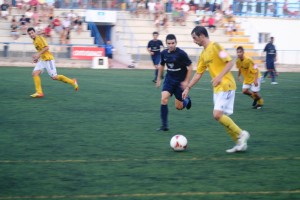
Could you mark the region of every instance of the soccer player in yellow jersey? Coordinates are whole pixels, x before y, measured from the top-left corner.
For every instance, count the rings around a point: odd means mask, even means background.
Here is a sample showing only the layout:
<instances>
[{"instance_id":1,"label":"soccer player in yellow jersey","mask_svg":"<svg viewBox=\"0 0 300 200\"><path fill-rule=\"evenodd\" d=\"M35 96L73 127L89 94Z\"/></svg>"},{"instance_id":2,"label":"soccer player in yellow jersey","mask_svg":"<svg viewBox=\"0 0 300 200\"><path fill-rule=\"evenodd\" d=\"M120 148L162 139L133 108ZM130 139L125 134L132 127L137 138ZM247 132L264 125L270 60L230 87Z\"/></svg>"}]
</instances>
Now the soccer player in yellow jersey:
<instances>
[{"instance_id":1,"label":"soccer player in yellow jersey","mask_svg":"<svg viewBox=\"0 0 300 200\"><path fill-rule=\"evenodd\" d=\"M261 80L260 82L261 76L260 72L257 66L251 58L244 55L244 48L240 45L237 49L237 55L238 57L236 61L236 67L239 69L238 74L238 80L242 82L241 78L241 74L244 78L242 90L243 94L247 95L254 99L253 103L252 105L254 109L260 109L263 105L264 102L260 94L259 95Z\"/></svg>"},{"instance_id":2,"label":"soccer player in yellow jersey","mask_svg":"<svg viewBox=\"0 0 300 200\"><path fill-rule=\"evenodd\" d=\"M182 98L186 98L188 94L190 89L199 81L207 69L208 69L212 79L211 81L213 88L214 96L213 94L214 103L213 116L219 123L223 125L226 130L236 143L236 145L232 148L225 151L228 153L233 153L247 150L247 141L250 136L248 132L242 129L229 117L233 112L236 84L233 76L230 71L233 66L233 62L231 58L221 46L217 43L210 41L208 33L204 26L197 26L192 30L191 34L194 41L197 45L205 47L201 54L197 66L197 70L192 79L188 84L182 94Z\"/></svg>"},{"instance_id":3,"label":"soccer player in yellow jersey","mask_svg":"<svg viewBox=\"0 0 300 200\"><path fill-rule=\"evenodd\" d=\"M36 92L30 96L34 98L40 98L44 96L41 84L40 74L43 73L44 69L46 69L50 77L54 80L63 81L61 82L67 83L73 86L77 92L79 87L76 79L71 79L63 75L58 75L56 70L54 57L50 51L49 52L49 47L44 37L37 35L34 28L31 27L27 29L29 36L33 39L33 43L37 51L37 53L32 56L33 60L33 62L37 64L36 65L32 73L35 86Z\"/></svg>"}]
</instances>

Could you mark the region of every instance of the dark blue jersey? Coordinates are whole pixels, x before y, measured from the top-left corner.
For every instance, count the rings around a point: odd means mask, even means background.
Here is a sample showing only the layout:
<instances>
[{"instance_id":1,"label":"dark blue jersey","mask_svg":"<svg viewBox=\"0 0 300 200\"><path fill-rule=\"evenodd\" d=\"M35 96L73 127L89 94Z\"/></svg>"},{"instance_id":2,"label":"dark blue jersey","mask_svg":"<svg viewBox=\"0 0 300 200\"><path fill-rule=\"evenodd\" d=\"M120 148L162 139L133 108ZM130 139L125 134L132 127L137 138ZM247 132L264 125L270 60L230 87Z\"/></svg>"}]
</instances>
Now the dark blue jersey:
<instances>
[{"instance_id":1,"label":"dark blue jersey","mask_svg":"<svg viewBox=\"0 0 300 200\"><path fill-rule=\"evenodd\" d=\"M266 60L271 61L275 61L276 54L276 50L275 46L271 43L269 43L265 46L264 51L265 53L266 51Z\"/></svg>"},{"instance_id":2,"label":"dark blue jersey","mask_svg":"<svg viewBox=\"0 0 300 200\"><path fill-rule=\"evenodd\" d=\"M187 72L187 68L192 62L188 56L186 52L177 47L175 51L169 52L168 53L168 49L163 50L161 53L161 65L164 66L166 65L167 67L167 73L166 78L170 78L174 80L180 81L184 81L186 77Z\"/></svg>"},{"instance_id":3,"label":"dark blue jersey","mask_svg":"<svg viewBox=\"0 0 300 200\"><path fill-rule=\"evenodd\" d=\"M163 44L161 40L152 40L148 42L148 44L147 48L148 48L152 49L149 51L155 52L153 53L158 54L162 51L160 51L162 45L163 47Z\"/></svg>"}]
</instances>

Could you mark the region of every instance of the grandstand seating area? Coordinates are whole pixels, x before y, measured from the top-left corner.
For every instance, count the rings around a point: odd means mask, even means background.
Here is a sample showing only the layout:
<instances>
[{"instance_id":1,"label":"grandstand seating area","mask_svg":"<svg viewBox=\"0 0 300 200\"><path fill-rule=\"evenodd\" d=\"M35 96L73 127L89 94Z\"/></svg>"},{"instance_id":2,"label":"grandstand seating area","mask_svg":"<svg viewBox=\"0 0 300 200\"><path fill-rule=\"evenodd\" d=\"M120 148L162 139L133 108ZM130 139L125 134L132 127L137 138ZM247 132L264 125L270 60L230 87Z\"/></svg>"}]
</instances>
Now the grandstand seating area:
<instances>
[{"instance_id":1,"label":"grandstand seating area","mask_svg":"<svg viewBox=\"0 0 300 200\"><path fill-rule=\"evenodd\" d=\"M119 40L115 42L120 42L125 48L128 54L141 65L151 65L150 58L146 48L148 42L152 37L152 32L156 30L153 19L150 17L132 17L128 11L118 11L118 20L114 30ZM234 36L226 34L226 27L222 26L217 27L216 31L210 34L211 40L218 42L229 51L232 56L235 56L235 48L240 45L244 46L247 50L248 53L255 57L256 62L260 64L260 56L254 51L250 50L254 48L254 44L250 41L250 37L246 35L240 24L238 24L238 30ZM159 38L164 41L167 34L172 33L177 36L178 43L178 47L182 47L195 61L199 54L201 49L193 43L190 33L195 25L194 20L197 14L191 13L187 17L185 26L169 24L167 30L160 31L160 35ZM32 40L26 35L22 35L16 42L10 35L11 27L11 20L13 16L16 16L17 20L21 17L17 8L12 8L10 18L6 20L1 19L0 26L0 43L10 42L11 43L32 43ZM90 30L87 30L87 23L83 23L83 29L80 35L75 32L71 32L71 36L70 43L76 45L91 45L94 43L94 39L91 35ZM23 45L21 49L19 45L15 45L11 44L9 48L10 51L35 51L33 45ZM62 19L69 13L71 9L54 9L54 16L58 16ZM52 44L59 44L59 35L52 31ZM55 45L51 45L52 50L65 52L68 50ZM85 11L81 9L77 9L73 11L76 15L83 16ZM41 26L45 27L49 24L43 21ZM171 14L169 14L169 21L171 21Z\"/></svg>"},{"instance_id":2,"label":"grandstand seating area","mask_svg":"<svg viewBox=\"0 0 300 200\"><path fill-rule=\"evenodd\" d=\"M129 13L124 11L119 11L118 22L116 28L116 30L119 36L119 39L127 49L128 53L132 54L133 58L142 65L151 65L149 54L146 49L148 41L152 39L152 32L157 30L154 24L153 19L147 18L139 18L131 17ZM226 27L223 26L217 27L216 31L210 33L210 39L221 44L234 57L236 54L235 47L242 45L247 51L248 55L254 57L256 63L262 63L259 53L254 50L254 43L250 41L250 37L246 35L242 27L240 23L238 26L238 31L234 35L230 35L226 34ZM201 51L201 48L194 44L191 37L191 31L195 26L194 22L195 14L190 14L187 18L185 26L176 25L175 27L171 22L166 31L161 29L159 38L164 42L165 38L168 33L172 33L176 35L178 44L177 46L183 48L195 62ZM171 19L171 16L168 17Z\"/></svg>"}]
</instances>

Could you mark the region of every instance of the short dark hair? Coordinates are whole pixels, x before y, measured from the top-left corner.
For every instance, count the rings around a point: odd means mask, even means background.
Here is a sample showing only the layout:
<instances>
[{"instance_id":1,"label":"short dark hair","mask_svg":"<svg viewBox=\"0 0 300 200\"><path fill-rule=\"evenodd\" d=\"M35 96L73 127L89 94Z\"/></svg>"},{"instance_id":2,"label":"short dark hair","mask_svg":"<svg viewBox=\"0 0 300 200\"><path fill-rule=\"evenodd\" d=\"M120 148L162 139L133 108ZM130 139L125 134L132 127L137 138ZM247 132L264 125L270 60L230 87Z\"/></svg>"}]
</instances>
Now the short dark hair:
<instances>
[{"instance_id":1,"label":"short dark hair","mask_svg":"<svg viewBox=\"0 0 300 200\"><path fill-rule=\"evenodd\" d=\"M154 30L153 35L157 34L158 35L159 34L156 30L155 32Z\"/></svg>"},{"instance_id":2,"label":"short dark hair","mask_svg":"<svg viewBox=\"0 0 300 200\"><path fill-rule=\"evenodd\" d=\"M192 30L191 34L195 33L197 36L200 36L202 33L205 37L209 38L208 32L207 31L205 27L201 26L197 26Z\"/></svg>"},{"instance_id":3,"label":"short dark hair","mask_svg":"<svg viewBox=\"0 0 300 200\"><path fill-rule=\"evenodd\" d=\"M175 40L175 42L177 42L176 37L174 34L168 34L166 37L166 41L169 40Z\"/></svg>"},{"instance_id":4,"label":"short dark hair","mask_svg":"<svg viewBox=\"0 0 300 200\"><path fill-rule=\"evenodd\" d=\"M238 46L236 50L238 50L236 51L240 50L244 52L244 48L242 46Z\"/></svg>"},{"instance_id":5,"label":"short dark hair","mask_svg":"<svg viewBox=\"0 0 300 200\"><path fill-rule=\"evenodd\" d=\"M27 32L34 31L35 33L35 29L33 27L29 27L27 30Z\"/></svg>"}]
</instances>

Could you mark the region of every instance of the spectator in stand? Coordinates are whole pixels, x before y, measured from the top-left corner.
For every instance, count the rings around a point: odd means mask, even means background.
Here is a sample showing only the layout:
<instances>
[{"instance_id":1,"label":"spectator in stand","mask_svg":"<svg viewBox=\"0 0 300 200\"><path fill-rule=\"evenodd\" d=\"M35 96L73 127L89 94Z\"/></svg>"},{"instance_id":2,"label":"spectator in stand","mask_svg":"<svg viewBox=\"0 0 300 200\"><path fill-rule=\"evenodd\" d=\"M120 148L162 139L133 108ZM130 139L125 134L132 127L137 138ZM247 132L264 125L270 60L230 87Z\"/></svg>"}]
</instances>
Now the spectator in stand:
<instances>
[{"instance_id":1,"label":"spectator in stand","mask_svg":"<svg viewBox=\"0 0 300 200\"><path fill-rule=\"evenodd\" d=\"M23 7L24 5L23 0L17 0L16 2L16 6L18 9L18 13L22 13Z\"/></svg>"},{"instance_id":2,"label":"spectator in stand","mask_svg":"<svg viewBox=\"0 0 300 200\"><path fill-rule=\"evenodd\" d=\"M76 19L76 15L73 10L69 10L71 11L67 14L67 18L72 22Z\"/></svg>"},{"instance_id":3,"label":"spectator in stand","mask_svg":"<svg viewBox=\"0 0 300 200\"><path fill-rule=\"evenodd\" d=\"M186 14L182 8L179 10L179 22L181 26L186 26Z\"/></svg>"},{"instance_id":4,"label":"spectator in stand","mask_svg":"<svg viewBox=\"0 0 300 200\"><path fill-rule=\"evenodd\" d=\"M237 30L235 21L231 21L227 24L226 33L227 35L234 36L232 35L236 34Z\"/></svg>"},{"instance_id":5,"label":"spectator in stand","mask_svg":"<svg viewBox=\"0 0 300 200\"><path fill-rule=\"evenodd\" d=\"M211 1L207 0L205 4L204 5L204 10L207 15L207 13L210 14L210 9L211 11L210 6L210 2Z\"/></svg>"},{"instance_id":6,"label":"spectator in stand","mask_svg":"<svg viewBox=\"0 0 300 200\"><path fill-rule=\"evenodd\" d=\"M156 12L155 8L156 2L155 4L154 0L150 0L147 5L148 6L148 10L150 18L152 18L152 16L154 16Z\"/></svg>"},{"instance_id":7,"label":"spectator in stand","mask_svg":"<svg viewBox=\"0 0 300 200\"><path fill-rule=\"evenodd\" d=\"M34 28L36 32L37 35L41 35L41 37L44 33L44 28L40 22L38 22Z\"/></svg>"},{"instance_id":8,"label":"spectator in stand","mask_svg":"<svg viewBox=\"0 0 300 200\"><path fill-rule=\"evenodd\" d=\"M1 4L1 18L5 19L6 21L8 19L9 13L9 9L10 7L8 3L7 4L7 0L4 0L3 4Z\"/></svg>"},{"instance_id":9,"label":"spectator in stand","mask_svg":"<svg viewBox=\"0 0 300 200\"><path fill-rule=\"evenodd\" d=\"M78 17L75 19L73 23L75 25L73 27L75 31L76 31L78 35L80 35L82 31L82 20L80 16L76 16Z\"/></svg>"},{"instance_id":10,"label":"spectator in stand","mask_svg":"<svg viewBox=\"0 0 300 200\"><path fill-rule=\"evenodd\" d=\"M206 27L208 27L208 20L206 16L204 15L202 18L201 22L201 26Z\"/></svg>"},{"instance_id":11,"label":"spectator in stand","mask_svg":"<svg viewBox=\"0 0 300 200\"><path fill-rule=\"evenodd\" d=\"M147 11L146 8L146 2L145 4L144 0L140 0L137 5L137 12L139 17L139 14L142 14L144 18L145 16Z\"/></svg>"},{"instance_id":12,"label":"spectator in stand","mask_svg":"<svg viewBox=\"0 0 300 200\"><path fill-rule=\"evenodd\" d=\"M160 13L158 14L163 14L164 12L164 8L163 3L162 5L160 1L157 1L156 3L155 10L156 8L156 12Z\"/></svg>"},{"instance_id":13,"label":"spectator in stand","mask_svg":"<svg viewBox=\"0 0 300 200\"><path fill-rule=\"evenodd\" d=\"M62 44L69 45L70 43L71 35L71 31L70 27L66 27L63 34Z\"/></svg>"},{"instance_id":14,"label":"spectator in stand","mask_svg":"<svg viewBox=\"0 0 300 200\"><path fill-rule=\"evenodd\" d=\"M19 24L21 29L22 35L26 35L27 33L27 21L25 17L25 15L21 15L23 16L19 19Z\"/></svg>"},{"instance_id":15,"label":"spectator in stand","mask_svg":"<svg viewBox=\"0 0 300 200\"><path fill-rule=\"evenodd\" d=\"M175 26L178 22L179 24L180 16L179 10L174 8L172 12L172 16L173 26Z\"/></svg>"},{"instance_id":16,"label":"spectator in stand","mask_svg":"<svg viewBox=\"0 0 300 200\"><path fill-rule=\"evenodd\" d=\"M210 15L209 19L208 17L208 27L210 31L210 32L214 32L216 29L215 23L215 19L213 15Z\"/></svg>"},{"instance_id":17,"label":"spectator in stand","mask_svg":"<svg viewBox=\"0 0 300 200\"><path fill-rule=\"evenodd\" d=\"M19 28L17 23L14 17L12 20L11 28L11 32L10 34L14 40L17 40L20 36L20 34L18 30Z\"/></svg>"},{"instance_id":18,"label":"spectator in stand","mask_svg":"<svg viewBox=\"0 0 300 200\"><path fill-rule=\"evenodd\" d=\"M50 24L44 29L43 33L44 31L44 37L48 39L49 39L49 40L52 44L52 37L51 30L52 32L51 24Z\"/></svg>"},{"instance_id":19,"label":"spectator in stand","mask_svg":"<svg viewBox=\"0 0 300 200\"><path fill-rule=\"evenodd\" d=\"M138 15L137 14L137 4L136 0L132 0L131 2L130 0L129 7L129 11L131 15L131 17Z\"/></svg>"},{"instance_id":20,"label":"spectator in stand","mask_svg":"<svg viewBox=\"0 0 300 200\"><path fill-rule=\"evenodd\" d=\"M184 15L184 22L185 22L189 14L190 8L188 4L184 3L183 3L181 7L183 11Z\"/></svg>"},{"instance_id":21,"label":"spectator in stand","mask_svg":"<svg viewBox=\"0 0 300 200\"><path fill-rule=\"evenodd\" d=\"M62 22L62 26L64 30L67 28L71 28L71 22L69 18L68 17L64 17L64 20Z\"/></svg>"},{"instance_id":22,"label":"spectator in stand","mask_svg":"<svg viewBox=\"0 0 300 200\"><path fill-rule=\"evenodd\" d=\"M52 23L54 19L54 8L52 7L48 7L49 9L48 19L48 23L52 24Z\"/></svg>"},{"instance_id":23,"label":"spectator in stand","mask_svg":"<svg viewBox=\"0 0 300 200\"><path fill-rule=\"evenodd\" d=\"M201 20L199 15L197 15L194 21L194 22L196 26L199 25L200 25Z\"/></svg>"},{"instance_id":24,"label":"spectator in stand","mask_svg":"<svg viewBox=\"0 0 300 200\"><path fill-rule=\"evenodd\" d=\"M229 22L233 19L234 16L233 13L232 6L230 6L225 10L224 15L225 13L224 18L228 20L226 21Z\"/></svg>"},{"instance_id":25,"label":"spectator in stand","mask_svg":"<svg viewBox=\"0 0 300 200\"><path fill-rule=\"evenodd\" d=\"M168 16L165 12L165 14L163 14L163 17L161 25L163 28L163 32L164 30L167 34L168 32L168 26L169 24L168 23L169 19L168 21Z\"/></svg>"},{"instance_id":26,"label":"spectator in stand","mask_svg":"<svg viewBox=\"0 0 300 200\"><path fill-rule=\"evenodd\" d=\"M154 24L157 32L158 31L159 33L160 27L160 14L158 13L156 13L154 19Z\"/></svg>"},{"instance_id":27,"label":"spectator in stand","mask_svg":"<svg viewBox=\"0 0 300 200\"><path fill-rule=\"evenodd\" d=\"M223 13L221 9L217 9L217 11L215 13L215 22L216 26L222 26L223 22Z\"/></svg>"},{"instance_id":28,"label":"spectator in stand","mask_svg":"<svg viewBox=\"0 0 300 200\"><path fill-rule=\"evenodd\" d=\"M54 29L57 34L59 34L60 38L60 41L64 40L63 39L63 33L64 33L61 21L60 22L59 16L55 16L57 17L53 20L52 24Z\"/></svg>"},{"instance_id":29,"label":"spectator in stand","mask_svg":"<svg viewBox=\"0 0 300 200\"><path fill-rule=\"evenodd\" d=\"M34 12L32 16L33 21L33 25L35 26L39 23L40 19L40 15L36 7L34 8Z\"/></svg>"},{"instance_id":30,"label":"spectator in stand","mask_svg":"<svg viewBox=\"0 0 300 200\"><path fill-rule=\"evenodd\" d=\"M26 12L25 13L26 22L29 24L31 24L31 20L33 15L33 11L32 13L31 8L28 8Z\"/></svg>"},{"instance_id":31,"label":"spectator in stand","mask_svg":"<svg viewBox=\"0 0 300 200\"><path fill-rule=\"evenodd\" d=\"M29 5L30 3L30 7L34 9L37 8L38 4L39 4L38 1L39 0L30 0Z\"/></svg>"},{"instance_id":32,"label":"spectator in stand","mask_svg":"<svg viewBox=\"0 0 300 200\"><path fill-rule=\"evenodd\" d=\"M197 9L197 7L195 3L194 4L194 0L190 0L188 4L190 8L191 12L192 10L194 14Z\"/></svg>"}]
</instances>

